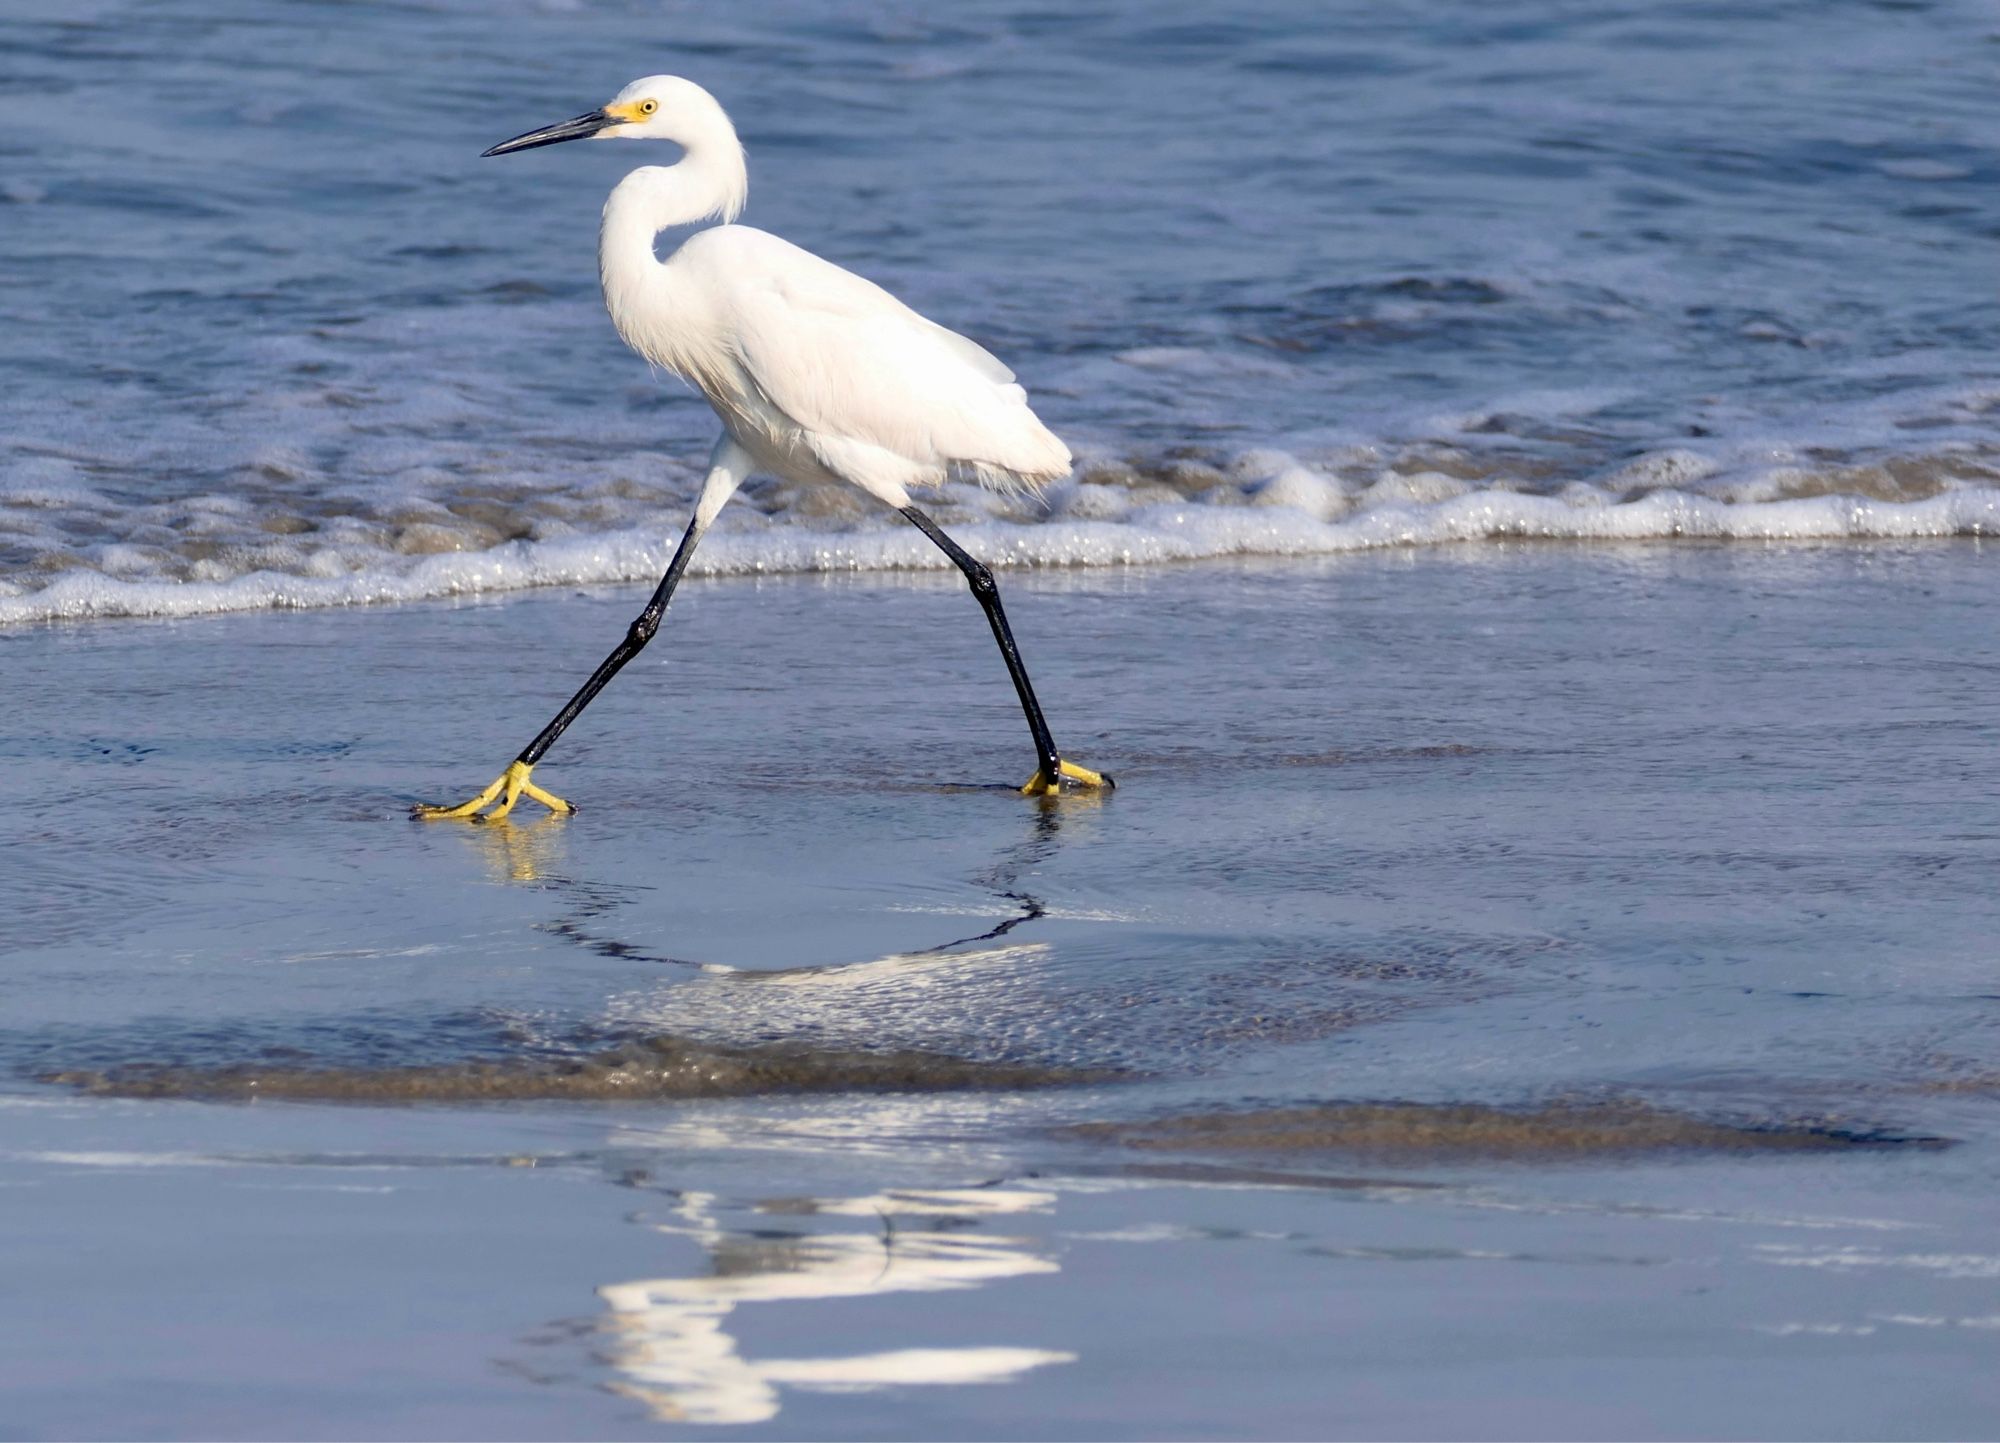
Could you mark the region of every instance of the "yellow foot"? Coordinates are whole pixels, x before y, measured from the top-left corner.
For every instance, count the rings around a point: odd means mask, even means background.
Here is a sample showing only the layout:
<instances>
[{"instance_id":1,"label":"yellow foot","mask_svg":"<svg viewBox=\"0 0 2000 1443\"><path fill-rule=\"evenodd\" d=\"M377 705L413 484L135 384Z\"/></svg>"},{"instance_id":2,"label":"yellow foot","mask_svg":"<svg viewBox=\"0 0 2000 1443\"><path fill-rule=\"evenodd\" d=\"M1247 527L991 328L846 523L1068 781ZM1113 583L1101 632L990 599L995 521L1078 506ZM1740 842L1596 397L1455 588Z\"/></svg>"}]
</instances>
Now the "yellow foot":
<instances>
[{"instance_id":1,"label":"yellow foot","mask_svg":"<svg viewBox=\"0 0 2000 1443\"><path fill-rule=\"evenodd\" d=\"M1024 795L1037 796L1055 794L1065 789L1088 788L1112 789L1116 785L1111 777L1062 760L1056 775L1052 776L1045 770L1041 770L1020 789Z\"/></svg>"},{"instance_id":2,"label":"yellow foot","mask_svg":"<svg viewBox=\"0 0 2000 1443\"><path fill-rule=\"evenodd\" d=\"M529 777L533 766L517 761L509 765L505 772L482 792L464 803L454 806L417 805L412 811L413 816L428 819L457 819L493 821L506 817L523 794L541 803L555 813L568 815L576 810L571 804L533 784ZM481 810L490 806L492 810L480 816Z\"/></svg>"}]
</instances>

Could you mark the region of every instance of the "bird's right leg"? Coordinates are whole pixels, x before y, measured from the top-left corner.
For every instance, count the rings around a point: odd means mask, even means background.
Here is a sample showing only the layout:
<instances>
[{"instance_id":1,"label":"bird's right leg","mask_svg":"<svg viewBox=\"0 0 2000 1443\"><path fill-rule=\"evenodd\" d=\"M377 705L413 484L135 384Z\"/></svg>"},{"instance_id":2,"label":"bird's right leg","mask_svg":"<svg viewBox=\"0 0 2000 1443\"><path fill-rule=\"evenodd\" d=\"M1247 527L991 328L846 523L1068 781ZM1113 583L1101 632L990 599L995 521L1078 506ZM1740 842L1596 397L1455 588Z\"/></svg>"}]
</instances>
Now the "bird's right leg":
<instances>
[{"instance_id":1,"label":"bird's right leg","mask_svg":"<svg viewBox=\"0 0 2000 1443\"><path fill-rule=\"evenodd\" d=\"M576 808L530 781L531 770L559 737L621 669L648 644L656 632L698 542L751 469L751 457L725 435L712 455L709 473L687 529L659 585L624 637L568 702L496 780L478 794L459 805L417 805L411 815L428 819L497 820L506 816L523 794L559 813L572 813Z\"/></svg>"},{"instance_id":2,"label":"bird's right leg","mask_svg":"<svg viewBox=\"0 0 2000 1443\"><path fill-rule=\"evenodd\" d=\"M1019 790L1028 795L1040 796L1058 793L1066 788L1112 788L1116 785L1111 777L1071 763L1060 756L1018 650L999 597L997 584L989 568L954 542L927 514L912 504L899 509L959 567L985 613L1012 680L1035 743L1039 764L1037 773Z\"/></svg>"}]
</instances>

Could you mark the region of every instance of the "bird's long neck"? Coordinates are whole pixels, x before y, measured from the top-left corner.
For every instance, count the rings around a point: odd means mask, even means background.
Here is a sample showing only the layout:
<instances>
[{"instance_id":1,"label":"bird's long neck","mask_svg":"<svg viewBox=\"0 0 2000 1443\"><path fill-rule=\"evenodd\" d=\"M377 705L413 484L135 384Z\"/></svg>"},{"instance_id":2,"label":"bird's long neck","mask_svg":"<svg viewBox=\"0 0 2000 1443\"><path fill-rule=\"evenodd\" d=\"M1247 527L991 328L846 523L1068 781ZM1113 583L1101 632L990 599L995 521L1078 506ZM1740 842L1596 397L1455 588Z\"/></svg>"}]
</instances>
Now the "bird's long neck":
<instances>
[{"instance_id":1,"label":"bird's long neck","mask_svg":"<svg viewBox=\"0 0 2000 1443\"><path fill-rule=\"evenodd\" d=\"M685 139L683 159L669 167L643 167L627 175L611 193L604 207L600 237L600 272L606 303L622 336L642 352L652 352L632 330L639 318L660 313L660 289L667 284L667 269L656 256L654 242L661 231L714 218L733 220L747 199L747 170L741 145L726 118L718 114L711 132Z\"/></svg>"}]
</instances>

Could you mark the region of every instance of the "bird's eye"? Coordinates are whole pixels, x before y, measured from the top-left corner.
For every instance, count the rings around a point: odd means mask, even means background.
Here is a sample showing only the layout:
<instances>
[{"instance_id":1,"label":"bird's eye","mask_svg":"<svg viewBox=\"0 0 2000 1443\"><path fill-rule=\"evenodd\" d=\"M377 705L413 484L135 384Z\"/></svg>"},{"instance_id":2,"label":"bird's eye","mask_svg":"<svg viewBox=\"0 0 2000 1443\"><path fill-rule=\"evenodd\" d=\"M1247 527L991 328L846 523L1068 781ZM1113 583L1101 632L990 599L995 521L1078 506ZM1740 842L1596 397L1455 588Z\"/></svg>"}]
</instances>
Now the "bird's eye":
<instances>
[{"instance_id":1,"label":"bird's eye","mask_svg":"<svg viewBox=\"0 0 2000 1443\"><path fill-rule=\"evenodd\" d=\"M641 114L650 116L658 110L658 102L648 98L639 104L638 109Z\"/></svg>"}]
</instances>

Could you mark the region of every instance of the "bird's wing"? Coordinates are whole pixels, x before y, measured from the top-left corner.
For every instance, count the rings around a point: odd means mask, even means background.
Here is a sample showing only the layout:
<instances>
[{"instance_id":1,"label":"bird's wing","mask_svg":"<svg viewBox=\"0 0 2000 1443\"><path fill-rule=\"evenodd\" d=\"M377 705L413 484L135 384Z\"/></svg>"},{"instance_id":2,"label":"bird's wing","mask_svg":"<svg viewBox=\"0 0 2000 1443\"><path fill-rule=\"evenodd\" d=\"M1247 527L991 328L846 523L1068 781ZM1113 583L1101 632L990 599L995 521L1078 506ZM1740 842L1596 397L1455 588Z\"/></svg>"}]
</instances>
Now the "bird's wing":
<instances>
[{"instance_id":1,"label":"bird's wing","mask_svg":"<svg viewBox=\"0 0 2000 1443\"><path fill-rule=\"evenodd\" d=\"M1014 383L1017 375L989 351L967 337L930 320L905 306L911 316L928 328L934 337L956 353L963 360L996 384Z\"/></svg>"},{"instance_id":2,"label":"bird's wing","mask_svg":"<svg viewBox=\"0 0 2000 1443\"><path fill-rule=\"evenodd\" d=\"M753 263L736 270L730 290L734 345L753 385L794 424L818 435L874 446L921 465L988 464L1032 476L1067 470L1067 452L1033 415L1011 371L982 347L918 314L877 285L761 232Z\"/></svg>"}]
</instances>

